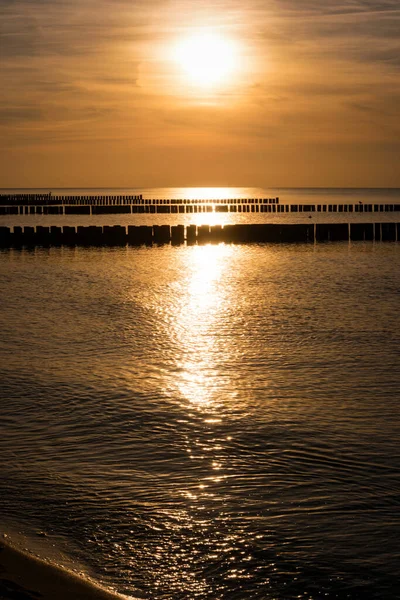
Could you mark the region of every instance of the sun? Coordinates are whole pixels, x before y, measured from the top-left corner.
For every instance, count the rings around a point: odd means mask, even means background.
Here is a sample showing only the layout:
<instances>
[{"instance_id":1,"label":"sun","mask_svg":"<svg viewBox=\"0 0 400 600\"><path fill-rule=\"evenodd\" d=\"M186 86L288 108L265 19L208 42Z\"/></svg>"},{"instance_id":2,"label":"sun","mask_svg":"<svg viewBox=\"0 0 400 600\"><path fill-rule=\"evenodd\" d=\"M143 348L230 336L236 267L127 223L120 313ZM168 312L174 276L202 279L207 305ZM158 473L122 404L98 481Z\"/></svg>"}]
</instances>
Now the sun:
<instances>
[{"instance_id":1,"label":"sun","mask_svg":"<svg viewBox=\"0 0 400 600\"><path fill-rule=\"evenodd\" d=\"M212 88L232 83L238 62L238 49L234 41L216 32L205 30L195 32L179 41L175 47L173 55L175 60L189 81L194 85L205 88Z\"/></svg>"}]
</instances>

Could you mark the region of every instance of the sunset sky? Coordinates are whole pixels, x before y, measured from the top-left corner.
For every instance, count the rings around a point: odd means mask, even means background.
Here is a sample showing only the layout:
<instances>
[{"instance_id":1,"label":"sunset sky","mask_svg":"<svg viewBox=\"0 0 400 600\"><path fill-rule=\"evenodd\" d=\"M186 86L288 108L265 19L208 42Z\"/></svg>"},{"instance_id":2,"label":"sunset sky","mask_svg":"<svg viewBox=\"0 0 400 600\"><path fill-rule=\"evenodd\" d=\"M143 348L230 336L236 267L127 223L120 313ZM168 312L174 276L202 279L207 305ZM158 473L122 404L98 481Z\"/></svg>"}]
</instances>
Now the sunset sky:
<instances>
[{"instance_id":1,"label":"sunset sky","mask_svg":"<svg viewBox=\"0 0 400 600\"><path fill-rule=\"evenodd\" d=\"M0 0L0 187L183 186L353 186L400 187L400 0L180 0Z\"/></svg>"}]
</instances>

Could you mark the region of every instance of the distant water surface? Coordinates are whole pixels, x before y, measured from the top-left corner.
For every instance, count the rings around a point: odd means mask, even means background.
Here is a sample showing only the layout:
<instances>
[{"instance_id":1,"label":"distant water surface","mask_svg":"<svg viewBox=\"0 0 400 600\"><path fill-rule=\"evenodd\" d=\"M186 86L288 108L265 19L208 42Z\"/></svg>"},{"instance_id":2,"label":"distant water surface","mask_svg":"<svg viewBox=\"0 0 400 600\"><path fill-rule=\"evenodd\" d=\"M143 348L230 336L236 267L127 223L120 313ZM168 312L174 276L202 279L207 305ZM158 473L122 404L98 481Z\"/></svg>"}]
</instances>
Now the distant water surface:
<instances>
[{"instance_id":1,"label":"distant water surface","mask_svg":"<svg viewBox=\"0 0 400 600\"><path fill-rule=\"evenodd\" d=\"M0 194L9 193L51 193L55 195L131 195L142 194L144 198L178 198L201 199L238 198L272 198L279 197L282 203L336 203L351 202L352 198L367 202L393 202L400 201L400 188L272 188L250 187L166 187L148 188L139 187L135 188L0 188Z\"/></svg>"},{"instance_id":2,"label":"distant water surface","mask_svg":"<svg viewBox=\"0 0 400 600\"><path fill-rule=\"evenodd\" d=\"M108 188L14 189L10 190L0 189L0 193L47 193L51 191L53 195L75 196L100 195L106 196L131 195L142 194L144 199L204 199L215 200L227 198L279 198L280 204L384 204L400 204L400 189L392 188L385 189L375 188L260 188L251 187L247 188L230 187L229 188ZM0 215L0 225L13 226L39 225L46 226L56 225L60 226L97 225L130 225L195 224L200 225L204 224L265 223L326 223L377 222L398 222L399 212L355 213L283 213L213 213L168 214L125 214L103 215Z\"/></svg>"},{"instance_id":3,"label":"distant water surface","mask_svg":"<svg viewBox=\"0 0 400 600\"><path fill-rule=\"evenodd\" d=\"M52 556L67 552L70 561L85 565L100 581L130 595L154 600L399 599L400 548L400 429L399 406L400 374L400 251L398 243L356 244L212 246L107 249L59 248L0 252L0 463L0 506L3 530L20 531L35 546L35 532L44 532L42 553Z\"/></svg>"}]
</instances>

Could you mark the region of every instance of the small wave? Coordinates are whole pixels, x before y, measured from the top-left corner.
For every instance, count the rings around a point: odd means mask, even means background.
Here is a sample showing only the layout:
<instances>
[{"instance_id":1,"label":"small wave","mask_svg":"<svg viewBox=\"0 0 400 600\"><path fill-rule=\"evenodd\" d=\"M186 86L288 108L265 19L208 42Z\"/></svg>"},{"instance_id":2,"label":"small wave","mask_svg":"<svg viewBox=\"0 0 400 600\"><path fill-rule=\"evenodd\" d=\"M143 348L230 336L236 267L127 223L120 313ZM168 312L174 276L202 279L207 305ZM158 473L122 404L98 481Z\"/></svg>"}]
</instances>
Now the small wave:
<instances>
[{"instance_id":1,"label":"small wave","mask_svg":"<svg viewBox=\"0 0 400 600\"><path fill-rule=\"evenodd\" d=\"M94 582L59 566L40 559L15 547L9 540L6 535L0 541L0 598L12 598L18 600L55 600L69 600L73 598L77 600L136 600L131 596L124 596L103 588Z\"/></svg>"}]
</instances>

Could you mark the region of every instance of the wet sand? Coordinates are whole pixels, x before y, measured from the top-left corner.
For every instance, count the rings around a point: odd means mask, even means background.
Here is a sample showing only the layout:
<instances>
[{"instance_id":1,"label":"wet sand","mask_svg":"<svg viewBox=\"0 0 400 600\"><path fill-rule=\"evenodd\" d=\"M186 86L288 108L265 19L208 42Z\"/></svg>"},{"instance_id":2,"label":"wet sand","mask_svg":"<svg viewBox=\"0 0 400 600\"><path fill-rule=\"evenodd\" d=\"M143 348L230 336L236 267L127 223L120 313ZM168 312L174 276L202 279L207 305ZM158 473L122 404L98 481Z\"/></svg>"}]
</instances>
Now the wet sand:
<instances>
[{"instance_id":1,"label":"wet sand","mask_svg":"<svg viewBox=\"0 0 400 600\"><path fill-rule=\"evenodd\" d=\"M1 539L0 544L0 600L120 600L129 598L106 590L85 579L63 569L40 560L33 556L16 549Z\"/></svg>"}]
</instances>

